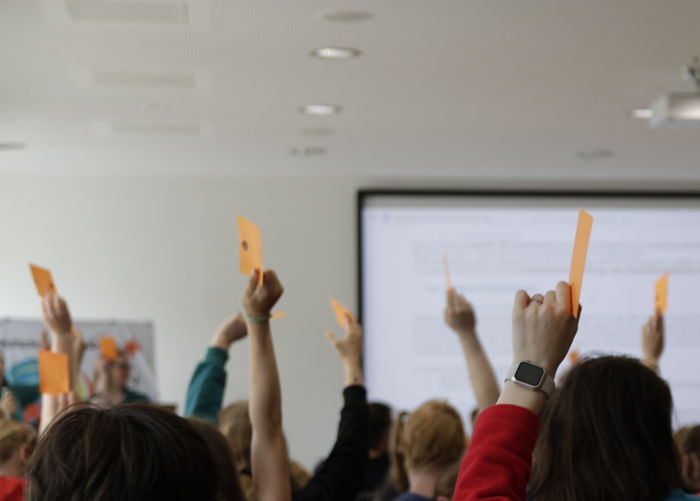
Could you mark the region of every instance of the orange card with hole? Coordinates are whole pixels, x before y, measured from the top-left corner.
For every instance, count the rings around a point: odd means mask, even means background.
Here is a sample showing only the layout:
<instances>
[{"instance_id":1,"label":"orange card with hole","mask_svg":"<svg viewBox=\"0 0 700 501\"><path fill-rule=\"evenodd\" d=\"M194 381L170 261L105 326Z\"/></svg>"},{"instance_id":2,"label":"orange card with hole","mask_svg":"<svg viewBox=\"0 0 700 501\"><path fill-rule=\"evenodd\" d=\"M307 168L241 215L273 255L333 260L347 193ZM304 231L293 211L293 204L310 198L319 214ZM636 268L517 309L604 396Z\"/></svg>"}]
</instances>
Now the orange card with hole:
<instances>
[{"instance_id":1,"label":"orange card with hole","mask_svg":"<svg viewBox=\"0 0 700 501\"><path fill-rule=\"evenodd\" d=\"M238 236L239 241L240 263L240 271L249 277L256 269L260 271L259 280L259 284L263 284L263 255L260 228L255 224L249 220L241 216L237 216Z\"/></svg>"},{"instance_id":2,"label":"orange card with hole","mask_svg":"<svg viewBox=\"0 0 700 501\"><path fill-rule=\"evenodd\" d=\"M109 361L115 361L118 357L118 350L116 340L110 336L100 337L99 344L100 348L100 352L103 358Z\"/></svg>"},{"instance_id":3,"label":"orange card with hole","mask_svg":"<svg viewBox=\"0 0 700 501\"><path fill-rule=\"evenodd\" d=\"M452 284L450 275L448 257L447 253L443 253L443 266L448 292L453 292L454 290Z\"/></svg>"},{"instance_id":4,"label":"orange card with hole","mask_svg":"<svg viewBox=\"0 0 700 501\"><path fill-rule=\"evenodd\" d=\"M331 298L330 302L338 323L342 328L348 328L348 316L352 317L351 312L347 308L337 301Z\"/></svg>"},{"instance_id":5,"label":"orange card with hole","mask_svg":"<svg viewBox=\"0 0 700 501\"><path fill-rule=\"evenodd\" d=\"M655 301L656 311L661 314L665 314L667 309L668 301L668 281L669 275L665 274L657 280L655 286Z\"/></svg>"},{"instance_id":6,"label":"orange card with hole","mask_svg":"<svg viewBox=\"0 0 700 501\"><path fill-rule=\"evenodd\" d=\"M579 303L588 248L593 221L593 217L583 209L579 209L579 214L575 240L571 264L569 281L571 288L572 314L576 318L578 318L579 310Z\"/></svg>"},{"instance_id":7,"label":"orange card with hole","mask_svg":"<svg viewBox=\"0 0 700 501\"><path fill-rule=\"evenodd\" d=\"M47 269L31 264L29 265L39 296L44 297L48 291L49 292L55 293L56 289L51 272Z\"/></svg>"},{"instance_id":8,"label":"orange card with hole","mask_svg":"<svg viewBox=\"0 0 700 501\"><path fill-rule=\"evenodd\" d=\"M40 393L56 396L60 394L70 392L68 355L65 353L54 353L48 350L41 350L38 352L39 370L39 379Z\"/></svg>"}]
</instances>

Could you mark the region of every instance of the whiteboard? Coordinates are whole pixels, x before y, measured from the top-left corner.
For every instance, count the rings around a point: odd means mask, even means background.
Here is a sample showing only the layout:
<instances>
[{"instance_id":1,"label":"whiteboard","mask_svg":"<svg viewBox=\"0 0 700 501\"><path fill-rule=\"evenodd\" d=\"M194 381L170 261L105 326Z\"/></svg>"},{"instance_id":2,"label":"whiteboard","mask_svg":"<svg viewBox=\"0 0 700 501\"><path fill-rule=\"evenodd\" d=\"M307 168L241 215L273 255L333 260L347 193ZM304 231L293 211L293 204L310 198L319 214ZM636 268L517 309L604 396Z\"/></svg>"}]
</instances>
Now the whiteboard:
<instances>
[{"instance_id":1,"label":"whiteboard","mask_svg":"<svg viewBox=\"0 0 700 501\"><path fill-rule=\"evenodd\" d=\"M368 193L360 196L360 301L365 337L365 368L369 398L390 403L397 409L412 409L429 398L445 398L467 416L476 405L457 336L443 324L446 285L441 256L448 254L453 286L473 303L477 314L477 331L501 383L511 362L511 312L514 293L521 288L532 294L552 289L558 280L567 280L579 207L584 207L595 217L581 297L584 310L573 348L585 354L602 353L641 355L641 326L654 311L654 283L662 274L669 273L669 305L666 318L667 344L660 366L662 376L670 382L675 400L677 424L700 422L700 376L695 367L700 359L700 240L700 196L572 196L487 194L437 195ZM560 367L559 376L566 371L568 360Z\"/></svg>"}]
</instances>

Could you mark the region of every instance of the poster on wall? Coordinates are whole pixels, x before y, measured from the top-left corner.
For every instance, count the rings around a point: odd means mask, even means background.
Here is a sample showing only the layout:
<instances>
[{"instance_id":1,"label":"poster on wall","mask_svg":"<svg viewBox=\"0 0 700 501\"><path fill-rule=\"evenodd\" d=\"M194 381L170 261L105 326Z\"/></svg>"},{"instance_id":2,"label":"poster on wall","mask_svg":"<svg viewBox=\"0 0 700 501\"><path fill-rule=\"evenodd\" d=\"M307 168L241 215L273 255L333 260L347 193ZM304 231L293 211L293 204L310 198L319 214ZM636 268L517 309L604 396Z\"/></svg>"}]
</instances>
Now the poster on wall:
<instances>
[{"instance_id":1,"label":"poster on wall","mask_svg":"<svg viewBox=\"0 0 700 501\"><path fill-rule=\"evenodd\" d=\"M159 396L154 360L154 331L152 322L143 321L97 320L95 321L74 321L75 328L81 332L87 345L81 368L81 372L77 387L78 394L83 398L89 397L94 391L93 384L96 363L100 355L100 339L104 337L113 337L118 348L127 354L130 365L128 388L147 395L153 401L157 403ZM0 349L4 356L4 375L9 385L38 386L38 370L37 353L41 346L41 333L44 328L43 322L39 320L6 318L0 320Z\"/></svg>"}]
</instances>

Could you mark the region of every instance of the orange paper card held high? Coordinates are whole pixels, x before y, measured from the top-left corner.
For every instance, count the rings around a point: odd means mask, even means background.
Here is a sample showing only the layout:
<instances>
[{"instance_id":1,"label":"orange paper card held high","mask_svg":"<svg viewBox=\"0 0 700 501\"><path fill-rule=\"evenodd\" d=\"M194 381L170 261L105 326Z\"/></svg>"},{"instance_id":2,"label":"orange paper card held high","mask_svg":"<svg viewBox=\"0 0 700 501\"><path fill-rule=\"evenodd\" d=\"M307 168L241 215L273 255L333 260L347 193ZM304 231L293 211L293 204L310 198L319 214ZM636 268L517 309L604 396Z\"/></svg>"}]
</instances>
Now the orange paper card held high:
<instances>
[{"instance_id":1,"label":"orange paper card held high","mask_svg":"<svg viewBox=\"0 0 700 501\"><path fill-rule=\"evenodd\" d=\"M56 293L56 289L51 272L47 269L31 264L29 265L38 293L42 298L48 292Z\"/></svg>"},{"instance_id":2,"label":"orange paper card held high","mask_svg":"<svg viewBox=\"0 0 700 501\"><path fill-rule=\"evenodd\" d=\"M450 275L448 258L447 253L443 253L443 267L446 280L447 288L448 292L453 292L454 290L452 286L451 278Z\"/></svg>"},{"instance_id":3,"label":"orange paper card held high","mask_svg":"<svg viewBox=\"0 0 700 501\"><path fill-rule=\"evenodd\" d=\"M102 356L105 360L112 361L116 360L118 357L118 351L116 342L114 338L110 336L101 337L99 341L100 348L100 352Z\"/></svg>"},{"instance_id":4,"label":"orange paper card held high","mask_svg":"<svg viewBox=\"0 0 700 501\"><path fill-rule=\"evenodd\" d=\"M571 288L572 313L575 318L578 318L579 310L579 303L587 253L593 221L592 216L583 209L580 209L571 264L569 281Z\"/></svg>"},{"instance_id":5,"label":"orange paper card held high","mask_svg":"<svg viewBox=\"0 0 700 501\"><path fill-rule=\"evenodd\" d=\"M40 350L38 354L39 368L39 379L40 393L56 396L62 393L70 393L68 355L64 353L56 353L46 350Z\"/></svg>"},{"instance_id":6,"label":"orange paper card held high","mask_svg":"<svg viewBox=\"0 0 700 501\"><path fill-rule=\"evenodd\" d=\"M342 328L348 328L348 317L352 318L352 314L347 308L337 301L331 298L330 302L338 323Z\"/></svg>"},{"instance_id":7,"label":"orange paper card held high","mask_svg":"<svg viewBox=\"0 0 700 501\"><path fill-rule=\"evenodd\" d=\"M656 309L657 313L664 314L666 313L668 302L668 274L665 274L657 280L655 287L655 301Z\"/></svg>"},{"instance_id":8,"label":"orange paper card held high","mask_svg":"<svg viewBox=\"0 0 700 501\"><path fill-rule=\"evenodd\" d=\"M263 284L263 255L261 239L261 235L259 227L249 220L241 216L237 216L240 258L240 271L249 277L256 269L260 271L259 279L259 283Z\"/></svg>"}]
</instances>

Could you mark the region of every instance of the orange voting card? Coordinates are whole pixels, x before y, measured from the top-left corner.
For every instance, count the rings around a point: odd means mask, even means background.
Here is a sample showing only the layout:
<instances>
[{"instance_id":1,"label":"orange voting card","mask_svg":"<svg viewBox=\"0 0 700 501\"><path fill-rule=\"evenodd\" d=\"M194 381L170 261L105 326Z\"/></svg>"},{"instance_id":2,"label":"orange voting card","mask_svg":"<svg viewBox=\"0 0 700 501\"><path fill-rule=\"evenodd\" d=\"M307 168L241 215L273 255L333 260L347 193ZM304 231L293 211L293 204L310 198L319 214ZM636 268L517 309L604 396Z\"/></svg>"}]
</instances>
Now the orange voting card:
<instances>
[{"instance_id":1,"label":"orange voting card","mask_svg":"<svg viewBox=\"0 0 700 501\"><path fill-rule=\"evenodd\" d=\"M666 313L668 300L668 274L665 274L657 280L655 287L655 301L656 309L657 313L664 314Z\"/></svg>"},{"instance_id":2,"label":"orange voting card","mask_svg":"<svg viewBox=\"0 0 700 501\"><path fill-rule=\"evenodd\" d=\"M116 342L114 338L110 336L101 337L99 341L100 348L100 352L103 358L109 361L115 361L118 357L118 351Z\"/></svg>"},{"instance_id":3,"label":"orange voting card","mask_svg":"<svg viewBox=\"0 0 700 501\"><path fill-rule=\"evenodd\" d=\"M44 297L47 292L55 293L56 289L51 272L47 269L31 264L29 266L38 292L41 297Z\"/></svg>"},{"instance_id":4,"label":"orange voting card","mask_svg":"<svg viewBox=\"0 0 700 501\"><path fill-rule=\"evenodd\" d=\"M69 370L68 355L65 353L56 353L46 350L39 350L38 355L39 367L40 393L56 396L62 393L70 393L69 378Z\"/></svg>"},{"instance_id":5,"label":"orange voting card","mask_svg":"<svg viewBox=\"0 0 700 501\"><path fill-rule=\"evenodd\" d=\"M577 365L580 359L580 352L577 350L571 350L569 353L569 360L572 365Z\"/></svg>"},{"instance_id":6,"label":"orange voting card","mask_svg":"<svg viewBox=\"0 0 700 501\"><path fill-rule=\"evenodd\" d=\"M259 280L259 284L263 284L263 255L261 239L260 228L252 222L241 216L237 216L240 258L240 269L241 273L250 276L256 269L260 271Z\"/></svg>"},{"instance_id":7,"label":"orange voting card","mask_svg":"<svg viewBox=\"0 0 700 501\"><path fill-rule=\"evenodd\" d=\"M571 286L572 313L575 318L578 318L579 310L579 303L587 253L593 221L593 217L583 209L580 209L570 270L570 275L569 282Z\"/></svg>"},{"instance_id":8,"label":"orange voting card","mask_svg":"<svg viewBox=\"0 0 700 501\"><path fill-rule=\"evenodd\" d=\"M339 302L331 298L330 302L338 323L342 328L348 328L348 317L352 317L351 312Z\"/></svg>"},{"instance_id":9,"label":"orange voting card","mask_svg":"<svg viewBox=\"0 0 700 501\"><path fill-rule=\"evenodd\" d=\"M452 286L450 275L448 258L447 253L443 253L443 267L446 280L447 288L448 292L452 292L454 290Z\"/></svg>"},{"instance_id":10,"label":"orange voting card","mask_svg":"<svg viewBox=\"0 0 700 501\"><path fill-rule=\"evenodd\" d=\"M276 319L283 318L286 314L286 313L282 311L280 312L276 312L271 314L270 319Z\"/></svg>"}]
</instances>

